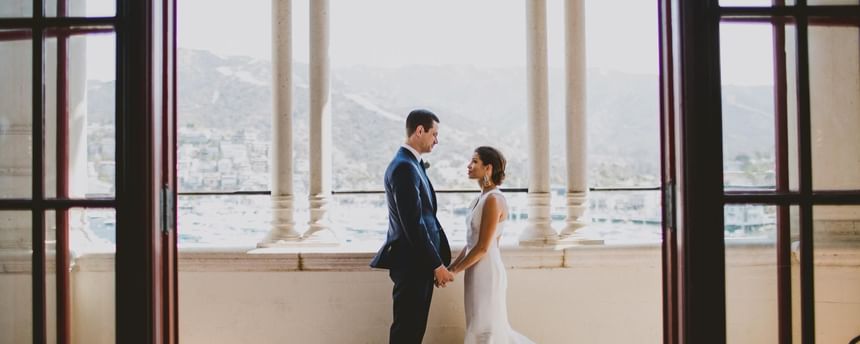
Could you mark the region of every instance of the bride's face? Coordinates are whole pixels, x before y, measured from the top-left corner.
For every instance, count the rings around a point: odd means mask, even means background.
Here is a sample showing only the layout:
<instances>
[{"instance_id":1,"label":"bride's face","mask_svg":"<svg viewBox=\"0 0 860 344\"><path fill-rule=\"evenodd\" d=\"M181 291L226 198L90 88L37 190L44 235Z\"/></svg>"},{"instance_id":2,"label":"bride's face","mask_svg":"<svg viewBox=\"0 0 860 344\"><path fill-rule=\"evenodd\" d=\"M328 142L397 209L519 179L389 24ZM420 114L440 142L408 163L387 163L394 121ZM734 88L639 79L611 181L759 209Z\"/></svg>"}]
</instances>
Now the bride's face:
<instances>
[{"instance_id":1,"label":"bride's face","mask_svg":"<svg viewBox=\"0 0 860 344\"><path fill-rule=\"evenodd\" d=\"M473 155L467 167L468 175L469 179L478 179L483 178L484 175L488 175L491 168L491 165L486 165L481 161L479 156L477 153L473 153Z\"/></svg>"}]
</instances>

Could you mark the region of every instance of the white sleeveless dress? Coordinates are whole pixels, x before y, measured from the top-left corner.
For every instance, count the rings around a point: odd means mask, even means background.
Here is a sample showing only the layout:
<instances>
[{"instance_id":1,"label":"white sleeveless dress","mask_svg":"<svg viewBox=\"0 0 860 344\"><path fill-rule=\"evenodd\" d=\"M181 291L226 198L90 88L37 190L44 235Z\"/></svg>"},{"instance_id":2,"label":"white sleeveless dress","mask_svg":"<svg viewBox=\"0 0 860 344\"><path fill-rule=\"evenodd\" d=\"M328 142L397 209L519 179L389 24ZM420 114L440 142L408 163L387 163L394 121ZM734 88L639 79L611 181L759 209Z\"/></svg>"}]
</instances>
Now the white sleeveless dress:
<instances>
[{"instance_id":1,"label":"white sleeveless dress","mask_svg":"<svg viewBox=\"0 0 860 344\"><path fill-rule=\"evenodd\" d=\"M531 340L513 330L508 322L506 302L507 279L505 267L501 257L498 242L503 233L504 221L497 225L494 238L487 253L476 263L465 271L465 303L466 326L465 343L469 344L476 343L533 343ZM482 213L485 201L490 194L504 195L497 188L478 197L472 204L472 210L465 220L468 228L466 249L471 250L478 243Z\"/></svg>"}]
</instances>

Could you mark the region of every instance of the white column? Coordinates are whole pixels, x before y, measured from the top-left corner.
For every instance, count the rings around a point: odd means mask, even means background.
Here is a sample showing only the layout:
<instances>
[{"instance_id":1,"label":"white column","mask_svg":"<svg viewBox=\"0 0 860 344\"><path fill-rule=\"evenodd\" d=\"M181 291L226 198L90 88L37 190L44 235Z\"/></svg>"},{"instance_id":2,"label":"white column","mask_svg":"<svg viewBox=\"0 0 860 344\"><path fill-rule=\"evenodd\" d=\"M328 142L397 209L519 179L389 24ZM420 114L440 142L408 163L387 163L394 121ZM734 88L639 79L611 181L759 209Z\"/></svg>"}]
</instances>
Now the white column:
<instances>
[{"instance_id":1,"label":"white column","mask_svg":"<svg viewBox=\"0 0 860 344\"><path fill-rule=\"evenodd\" d=\"M262 247L275 246L280 243L297 241L302 237L295 228L293 203L294 199L293 188L292 103L292 15L291 0L272 0L272 31L273 102L273 130L272 147L270 153L271 160L272 216L272 227L269 233L257 246Z\"/></svg>"},{"instance_id":2,"label":"white column","mask_svg":"<svg viewBox=\"0 0 860 344\"><path fill-rule=\"evenodd\" d=\"M329 241L334 239L334 235L327 217L328 206L331 201L331 128L330 74L329 53L329 0L312 0L310 4L310 56L309 69L310 84L309 125L310 154L309 227L302 237L306 240L318 240Z\"/></svg>"},{"instance_id":3,"label":"white column","mask_svg":"<svg viewBox=\"0 0 860 344\"><path fill-rule=\"evenodd\" d=\"M567 190L566 195L567 216L565 225L560 234L560 238L567 240L574 240L580 243L602 243L602 240L585 240L574 233L580 228L585 227L586 223L582 216L586 208L588 186L587 179L587 150L586 61L585 11L584 0L565 0L565 45L566 83L565 94Z\"/></svg>"},{"instance_id":4,"label":"white column","mask_svg":"<svg viewBox=\"0 0 860 344\"><path fill-rule=\"evenodd\" d=\"M527 79L527 99L529 146L529 163L528 222L519 239L521 245L540 245L553 244L559 237L550 225L550 183L548 97L547 48L546 27L546 0L526 0Z\"/></svg>"}]
</instances>

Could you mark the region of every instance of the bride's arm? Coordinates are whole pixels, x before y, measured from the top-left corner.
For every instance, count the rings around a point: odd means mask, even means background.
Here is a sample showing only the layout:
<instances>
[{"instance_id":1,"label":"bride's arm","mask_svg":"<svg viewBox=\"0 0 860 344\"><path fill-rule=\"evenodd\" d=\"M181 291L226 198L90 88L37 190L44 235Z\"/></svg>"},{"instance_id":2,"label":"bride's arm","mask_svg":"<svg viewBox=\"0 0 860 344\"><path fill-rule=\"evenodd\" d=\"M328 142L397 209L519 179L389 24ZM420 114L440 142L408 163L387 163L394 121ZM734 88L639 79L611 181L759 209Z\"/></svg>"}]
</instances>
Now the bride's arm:
<instances>
[{"instance_id":1,"label":"bride's arm","mask_svg":"<svg viewBox=\"0 0 860 344\"><path fill-rule=\"evenodd\" d=\"M448 267L449 271L454 267L461 263L461 262L464 258L468 250L468 249L465 245L456 258Z\"/></svg>"},{"instance_id":2,"label":"bride's arm","mask_svg":"<svg viewBox=\"0 0 860 344\"><path fill-rule=\"evenodd\" d=\"M496 195L488 195L483 207L480 227L479 232L479 238L474 248L469 251L463 259L456 264L452 264L451 273L458 273L467 269L479 261L485 255L493 240L502 211L499 200Z\"/></svg>"}]
</instances>

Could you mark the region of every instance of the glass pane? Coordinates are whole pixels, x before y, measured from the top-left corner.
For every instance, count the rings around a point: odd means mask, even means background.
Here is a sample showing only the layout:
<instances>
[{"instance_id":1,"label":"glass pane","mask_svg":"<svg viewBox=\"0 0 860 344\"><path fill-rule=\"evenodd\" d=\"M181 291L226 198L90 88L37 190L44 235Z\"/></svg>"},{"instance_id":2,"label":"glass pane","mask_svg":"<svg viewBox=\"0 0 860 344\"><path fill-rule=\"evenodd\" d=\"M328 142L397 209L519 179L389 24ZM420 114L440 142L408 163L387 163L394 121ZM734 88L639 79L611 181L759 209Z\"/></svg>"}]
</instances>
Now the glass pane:
<instances>
[{"instance_id":1,"label":"glass pane","mask_svg":"<svg viewBox=\"0 0 860 344\"><path fill-rule=\"evenodd\" d=\"M32 17L33 11L33 0L3 0L0 4L0 18L11 18Z\"/></svg>"},{"instance_id":2,"label":"glass pane","mask_svg":"<svg viewBox=\"0 0 860 344\"><path fill-rule=\"evenodd\" d=\"M49 342L56 342L56 322L59 318L59 298L57 294L60 278L57 267L58 230L66 230L68 234L69 260L66 268L69 272L67 303L71 330L76 342L97 343L113 343L115 334L114 268L115 246L115 211L111 209L88 209L74 208L67 211L47 211L46 216L46 234L47 264L48 268L46 278L48 332Z\"/></svg>"},{"instance_id":3,"label":"glass pane","mask_svg":"<svg viewBox=\"0 0 860 344\"><path fill-rule=\"evenodd\" d=\"M116 15L116 0L45 0L45 12L47 17L111 17Z\"/></svg>"},{"instance_id":4,"label":"glass pane","mask_svg":"<svg viewBox=\"0 0 860 344\"><path fill-rule=\"evenodd\" d=\"M856 5L859 3L858 0L808 0L807 3L809 5Z\"/></svg>"},{"instance_id":5,"label":"glass pane","mask_svg":"<svg viewBox=\"0 0 860 344\"><path fill-rule=\"evenodd\" d=\"M115 79L115 34L80 35L67 38L54 36L46 41L46 136L45 156L46 178L46 193L50 198L58 195L57 177L57 166L64 166L67 170L68 196L73 198L112 197L115 193ZM61 114L67 118L65 123L66 133L64 142L58 142ZM58 149L66 149L67 160L58 159ZM58 97L58 93L65 89L65 97ZM65 51L66 59L56 58ZM58 99L65 99L65 105L59 103ZM57 61L65 61L61 66Z\"/></svg>"},{"instance_id":6,"label":"glass pane","mask_svg":"<svg viewBox=\"0 0 860 344\"><path fill-rule=\"evenodd\" d=\"M725 216L724 220L725 232L724 234L727 241L734 239L741 239L746 241L753 240L762 240L771 241L775 237L776 211L774 207L754 205L734 205L725 207Z\"/></svg>"},{"instance_id":7,"label":"glass pane","mask_svg":"<svg viewBox=\"0 0 860 344\"><path fill-rule=\"evenodd\" d=\"M860 189L860 122L860 103L857 96L860 92L860 48L860 30L856 27L828 27L812 26L809 30L809 59L813 179L813 189L820 190Z\"/></svg>"},{"instance_id":8,"label":"glass pane","mask_svg":"<svg viewBox=\"0 0 860 344\"><path fill-rule=\"evenodd\" d=\"M777 0L720 0L718 4L722 7L770 7L774 5ZM785 0L784 3L786 5L793 5L795 0Z\"/></svg>"},{"instance_id":9,"label":"glass pane","mask_svg":"<svg viewBox=\"0 0 860 344\"><path fill-rule=\"evenodd\" d=\"M860 268L856 262L860 249L860 206L815 206L813 210L814 265L815 319L816 343L846 343L859 334L857 325L860 318L860 287Z\"/></svg>"},{"instance_id":10,"label":"glass pane","mask_svg":"<svg viewBox=\"0 0 860 344\"><path fill-rule=\"evenodd\" d=\"M45 211L45 221L44 234L45 240L44 244L45 248L45 282L46 304L46 327L47 343L57 343L57 287L56 240L56 233L57 223L56 210Z\"/></svg>"},{"instance_id":11,"label":"glass pane","mask_svg":"<svg viewBox=\"0 0 860 344\"><path fill-rule=\"evenodd\" d=\"M726 189L775 188L775 165L774 62L773 28L769 25L751 24L733 24L721 23L720 28L721 77L722 88L724 183Z\"/></svg>"},{"instance_id":12,"label":"glass pane","mask_svg":"<svg viewBox=\"0 0 860 344\"><path fill-rule=\"evenodd\" d=\"M64 212L49 212L47 221L49 237L53 240L49 250L51 258L50 265L55 266L56 234L64 225L68 233L68 245L70 253L70 274L69 289L70 321L73 335L76 342L89 343L115 343L115 266L114 262L115 254L116 220L115 211L111 209L90 209L74 208ZM49 275L49 299L53 300L51 304L56 310L56 270L52 269ZM56 312L48 312L52 314L56 318Z\"/></svg>"},{"instance_id":13,"label":"glass pane","mask_svg":"<svg viewBox=\"0 0 860 344\"><path fill-rule=\"evenodd\" d=\"M798 120L797 107L797 71L796 27L792 24L788 24L783 27L785 47L784 51L785 61L786 94L787 146L786 157L788 169L788 178L789 190L795 191L799 191L799 170L798 129L797 124Z\"/></svg>"},{"instance_id":14,"label":"glass pane","mask_svg":"<svg viewBox=\"0 0 860 344\"><path fill-rule=\"evenodd\" d=\"M0 192L0 198L30 198L32 191L32 80L32 49L31 32L22 30L0 30L0 37L9 38L0 40L0 76L0 134Z\"/></svg>"},{"instance_id":15,"label":"glass pane","mask_svg":"<svg viewBox=\"0 0 860 344\"><path fill-rule=\"evenodd\" d=\"M777 207L771 206L745 205L725 206L725 235L727 343L771 343L778 342L778 319L776 229L774 215Z\"/></svg>"},{"instance_id":16,"label":"glass pane","mask_svg":"<svg viewBox=\"0 0 860 344\"><path fill-rule=\"evenodd\" d=\"M28 211L0 211L0 343L32 343L32 255L31 251L32 243L32 214Z\"/></svg>"},{"instance_id":17,"label":"glass pane","mask_svg":"<svg viewBox=\"0 0 860 344\"><path fill-rule=\"evenodd\" d=\"M789 206L789 212L790 234L792 243L791 266L791 313L792 343L802 343L801 322L801 315L800 310L801 306L800 271L798 249L800 233L799 214L799 206Z\"/></svg>"}]
</instances>

